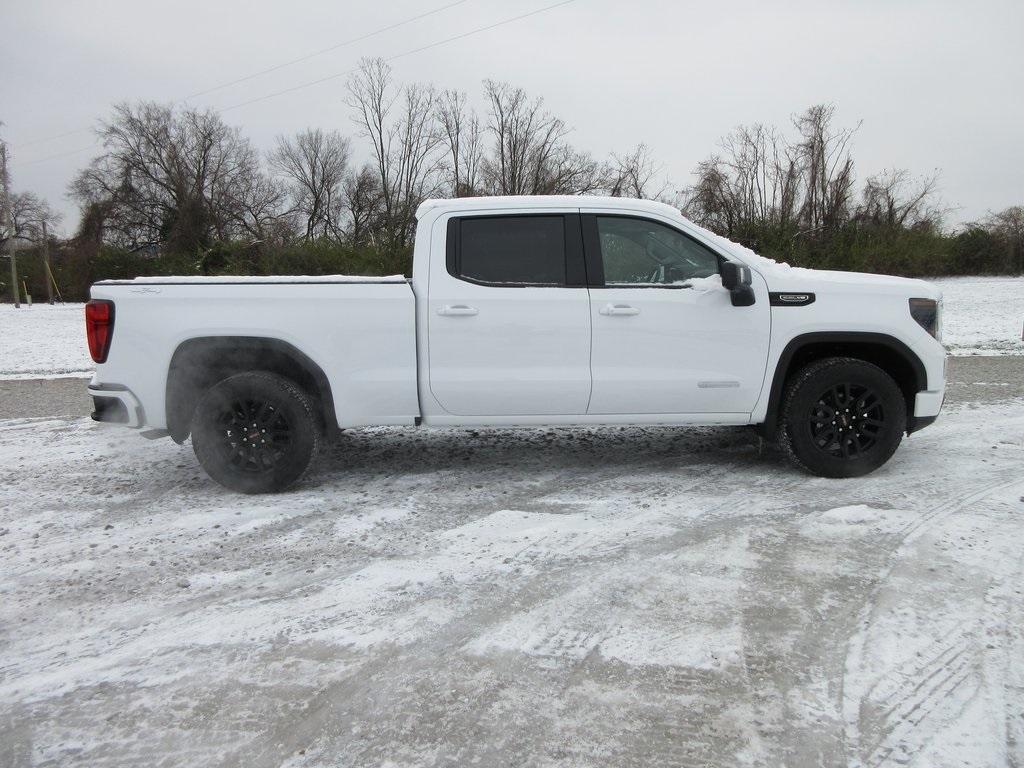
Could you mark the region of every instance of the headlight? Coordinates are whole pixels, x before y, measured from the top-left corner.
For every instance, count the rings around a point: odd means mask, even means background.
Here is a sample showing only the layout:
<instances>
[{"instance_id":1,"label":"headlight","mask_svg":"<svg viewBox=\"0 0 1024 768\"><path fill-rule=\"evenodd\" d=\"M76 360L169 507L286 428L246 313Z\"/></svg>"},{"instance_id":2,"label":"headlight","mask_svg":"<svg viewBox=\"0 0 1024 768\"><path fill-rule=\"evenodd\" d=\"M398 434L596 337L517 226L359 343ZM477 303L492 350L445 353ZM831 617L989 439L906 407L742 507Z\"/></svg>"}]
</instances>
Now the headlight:
<instances>
[{"instance_id":1,"label":"headlight","mask_svg":"<svg viewBox=\"0 0 1024 768\"><path fill-rule=\"evenodd\" d=\"M936 339L940 339L940 305L938 301L932 299L918 298L910 298L909 303L910 313L913 319L925 330Z\"/></svg>"}]
</instances>

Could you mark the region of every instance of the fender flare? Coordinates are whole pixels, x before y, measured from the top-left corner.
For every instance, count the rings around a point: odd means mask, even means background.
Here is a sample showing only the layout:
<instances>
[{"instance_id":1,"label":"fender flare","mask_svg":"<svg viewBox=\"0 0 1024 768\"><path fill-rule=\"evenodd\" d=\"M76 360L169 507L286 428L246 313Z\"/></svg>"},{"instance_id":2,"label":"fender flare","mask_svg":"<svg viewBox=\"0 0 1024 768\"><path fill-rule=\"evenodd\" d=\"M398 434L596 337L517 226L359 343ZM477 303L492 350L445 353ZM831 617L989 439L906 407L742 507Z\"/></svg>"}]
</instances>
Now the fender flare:
<instances>
[{"instance_id":1,"label":"fender flare","mask_svg":"<svg viewBox=\"0 0 1024 768\"><path fill-rule=\"evenodd\" d=\"M241 372L244 368L230 359L233 354L245 360L247 355L265 364L251 366L248 370L268 370L279 373L306 387L319 399L324 424L327 429L337 429L337 422L333 394L329 380L321 367L306 354L288 342L273 337L225 335L221 336L199 336L183 340L175 349L168 367L165 388L165 408L167 427L172 439L180 443L188 436L191 418L196 402L196 390L202 391L220 378L210 380L198 374L205 370L223 370ZM295 367L277 371L273 363L286 360Z\"/></svg>"},{"instance_id":2,"label":"fender flare","mask_svg":"<svg viewBox=\"0 0 1024 768\"><path fill-rule=\"evenodd\" d=\"M777 429L782 397L787 377L787 373L793 359L800 350L812 345L826 344L866 344L882 347L897 355L908 364L914 375L914 393L927 390L927 370L919 356L902 341L888 334L869 332L824 331L801 334L792 338L783 350L776 364L769 393L769 402L764 420L760 426L761 435L773 437ZM908 430L913 430L912 402L908 416Z\"/></svg>"}]
</instances>

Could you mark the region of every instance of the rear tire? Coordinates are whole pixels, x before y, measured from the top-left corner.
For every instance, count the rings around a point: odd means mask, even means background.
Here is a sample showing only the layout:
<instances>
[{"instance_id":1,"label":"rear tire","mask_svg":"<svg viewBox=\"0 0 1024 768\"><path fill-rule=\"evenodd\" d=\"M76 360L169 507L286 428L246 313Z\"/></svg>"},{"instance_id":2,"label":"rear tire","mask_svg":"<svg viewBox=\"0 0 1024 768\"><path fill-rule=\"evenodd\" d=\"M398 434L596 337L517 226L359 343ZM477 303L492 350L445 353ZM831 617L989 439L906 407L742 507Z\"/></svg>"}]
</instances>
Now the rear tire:
<instances>
[{"instance_id":1,"label":"rear tire","mask_svg":"<svg viewBox=\"0 0 1024 768\"><path fill-rule=\"evenodd\" d=\"M201 465L210 477L229 489L248 494L256 494L282 491L299 480L308 468L319 446L320 431L313 402L305 392L292 382L278 375L260 372L246 372L226 378L205 392L194 413L191 425L193 449Z\"/></svg>"},{"instance_id":2,"label":"rear tire","mask_svg":"<svg viewBox=\"0 0 1024 768\"><path fill-rule=\"evenodd\" d=\"M785 389L778 444L793 464L815 475L834 478L845 478L866 475L884 464L898 448L907 426L906 405L903 394L896 382L881 368L865 361L851 358L827 358L810 364L793 375Z\"/></svg>"}]
</instances>

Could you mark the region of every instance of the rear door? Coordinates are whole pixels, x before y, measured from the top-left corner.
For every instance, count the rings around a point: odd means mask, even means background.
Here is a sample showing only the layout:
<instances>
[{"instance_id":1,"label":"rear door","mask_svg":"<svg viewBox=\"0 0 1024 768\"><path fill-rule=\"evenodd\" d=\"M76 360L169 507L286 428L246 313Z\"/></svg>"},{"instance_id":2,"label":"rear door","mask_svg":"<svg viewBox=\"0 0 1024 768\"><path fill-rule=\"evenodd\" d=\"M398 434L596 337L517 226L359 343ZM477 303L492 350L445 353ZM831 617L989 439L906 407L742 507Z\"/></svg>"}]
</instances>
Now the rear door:
<instances>
[{"instance_id":1,"label":"rear door","mask_svg":"<svg viewBox=\"0 0 1024 768\"><path fill-rule=\"evenodd\" d=\"M770 329L770 311L764 290L758 289L758 300L750 307L733 307L729 293L717 282L722 257L672 224L643 216L584 212L582 219L591 284L592 352L592 394L589 406L590 414L704 414L741 415L751 412L759 395L765 371Z\"/></svg>"},{"instance_id":2,"label":"rear door","mask_svg":"<svg viewBox=\"0 0 1024 768\"><path fill-rule=\"evenodd\" d=\"M428 296L429 388L435 399L449 414L472 416L585 415L590 393L590 306L586 284L579 214L570 211L555 213L484 214L451 216L446 223L446 258L432 258Z\"/></svg>"}]
</instances>

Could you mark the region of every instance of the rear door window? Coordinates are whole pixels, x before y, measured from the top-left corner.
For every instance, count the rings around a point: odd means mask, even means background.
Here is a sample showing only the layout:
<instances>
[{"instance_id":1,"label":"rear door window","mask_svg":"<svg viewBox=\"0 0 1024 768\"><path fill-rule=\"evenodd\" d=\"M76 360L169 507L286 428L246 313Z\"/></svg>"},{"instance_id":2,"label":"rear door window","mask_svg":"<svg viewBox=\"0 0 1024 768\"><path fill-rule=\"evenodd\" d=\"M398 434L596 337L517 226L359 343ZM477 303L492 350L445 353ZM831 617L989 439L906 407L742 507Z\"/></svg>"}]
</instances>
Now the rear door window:
<instances>
[{"instance_id":1,"label":"rear door window","mask_svg":"<svg viewBox=\"0 0 1024 768\"><path fill-rule=\"evenodd\" d=\"M565 218L560 215L534 216L464 217L459 222L460 232L453 259L449 259L449 271L454 277L491 285L527 285L566 286L566 245Z\"/></svg>"}]
</instances>

